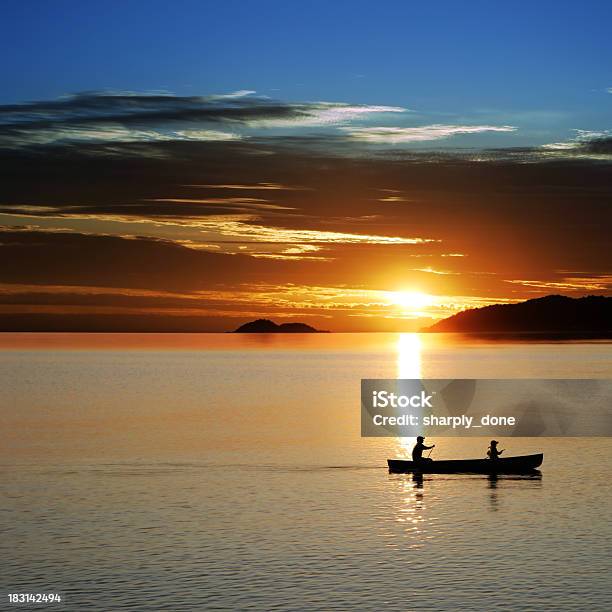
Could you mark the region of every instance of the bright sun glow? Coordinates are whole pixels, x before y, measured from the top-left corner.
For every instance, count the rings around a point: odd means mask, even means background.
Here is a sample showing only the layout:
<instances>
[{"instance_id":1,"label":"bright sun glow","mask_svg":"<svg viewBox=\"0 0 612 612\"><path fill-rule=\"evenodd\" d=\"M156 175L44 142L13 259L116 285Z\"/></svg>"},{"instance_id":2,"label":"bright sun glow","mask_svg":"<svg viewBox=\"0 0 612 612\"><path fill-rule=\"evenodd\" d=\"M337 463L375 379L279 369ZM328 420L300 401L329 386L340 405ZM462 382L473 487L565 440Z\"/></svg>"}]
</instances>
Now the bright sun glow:
<instances>
[{"instance_id":1,"label":"bright sun glow","mask_svg":"<svg viewBox=\"0 0 612 612\"><path fill-rule=\"evenodd\" d=\"M418 310L434 304L434 300L433 296L420 292L398 291L396 292L390 292L390 299L392 303L402 307L403 308L413 310Z\"/></svg>"}]
</instances>

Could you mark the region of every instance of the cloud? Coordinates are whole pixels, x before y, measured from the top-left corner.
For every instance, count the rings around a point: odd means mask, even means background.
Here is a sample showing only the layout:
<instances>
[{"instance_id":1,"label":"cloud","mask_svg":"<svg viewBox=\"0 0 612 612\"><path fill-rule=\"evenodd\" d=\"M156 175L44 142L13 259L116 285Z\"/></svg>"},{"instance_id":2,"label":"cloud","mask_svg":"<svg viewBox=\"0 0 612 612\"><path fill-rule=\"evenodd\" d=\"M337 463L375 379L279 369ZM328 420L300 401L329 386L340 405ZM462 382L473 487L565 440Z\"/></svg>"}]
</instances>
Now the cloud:
<instances>
[{"instance_id":1,"label":"cloud","mask_svg":"<svg viewBox=\"0 0 612 612\"><path fill-rule=\"evenodd\" d=\"M196 222L198 227L204 230L208 229L223 236L230 237L235 240L246 240L260 242L295 244L374 244L397 245L421 244L437 241L431 238L394 236L385 235L367 234L276 227L268 226L259 224L256 217L248 216L240 216L232 217L224 216L222 217L209 217Z\"/></svg>"},{"instance_id":2,"label":"cloud","mask_svg":"<svg viewBox=\"0 0 612 612\"><path fill-rule=\"evenodd\" d=\"M424 268L416 268L412 270L414 271L433 274L440 275L449 275L458 274L457 272L453 272L445 270L437 270L431 267L428 267Z\"/></svg>"},{"instance_id":3,"label":"cloud","mask_svg":"<svg viewBox=\"0 0 612 612\"><path fill-rule=\"evenodd\" d=\"M223 184L193 185L184 185L187 187L211 189L220 190L237 190L260 191L272 190L275 191L300 191L313 189L308 187L294 186L290 186L274 183L262 182L250 185L238 184Z\"/></svg>"},{"instance_id":4,"label":"cloud","mask_svg":"<svg viewBox=\"0 0 612 612\"><path fill-rule=\"evenodd\" d=\"M388 196L381 198L378 199L378 201L383 202L393 203L402 202L409 202L410 200L401 196L398 196L394 195L392 196Z\"/></svg>"},{"instance_id":5,"label":"cloud","mask_svg":"<svg viewBox=\"0 0 612 612\"><path fill-rule=\"evenodd\" d=\"M163 203L196 205L200 204L209 205L220 205L221 208L235 208L236 211L264 211L295 210L291 207L267 202L265 199L257 198L206 198L202 199L186 198L153 198L146 201Z\"/></svg>"},{"instance_id":6,"label":"cloud","mask_svg":"<svg viewBox=\"0 0 612 612\"><path fill-rule=\"evenodd\" d=\"M607 137L595 138L584 143L579 151L591 154L609 158L612 156L612 137L609 136L611 132L607 132Z\"/></svg>"},{"instance_id":7,"label":"cloud","mask_svg":"<svg viewBox=\"0 0 612 612\"><path fill-rule=\"evenodd\" d=\"M266 224L261 215L285 213L294 209L257 198L214 198L202 199L180 198L156 198L137 206L118 206L111 208L106 206L104 214L76 206L61 207L22 205L0 207L1 213L32 218L42 218L61 219L64 225L86 222L111 223L114 230L124 237L135 237L133 226L139 226L141 235L153 231L172 236L173 243L192 249L207 250L223 248L226 253L242 252L247 257L286 259L316 258L329 261L333 256L316 253L322 250L347 245L422 245L439 242L438 238L346 232L299 228L283 227L283 218L279 219L280 225Z\"/></svg>"},{"instance_id":8,"label":"cloud","mask_svg":"<svg viewBox=\"0 0 612 612\"><path fill-rule=\"evenodd\" d=\"M407 112L406 108L377 105L351 105L339 103L321 102L309 103L308 112L290 117L270 119L266 118L253 120L247 123L255 127L277 128L281 127L341 125L354 119L382 113L398 113Z\"/></svg>"},{"instance_id":9,"label":"cloud","mask_svg":"<svg viewBox=\"0 0 612 612\"><path fill-rule=\"evenodd\" d=\"M223 94L215 96L211 96L211 98L218 99L222 99L241 98L252 95L256 94L256 90L239 90L227 94Z\"/></svg>"},{"instance_id":10,"label":"cloud","mask_svg":"<svg viewBox=\"0 0 612 612\"><path fill-rule=\"evenodd\" d=\"M217 130L179 130L174 132L169 133L167 139L172 140L184 140L207 141L239 140L243 137L238 134L225 132Z\"/></svg>"},{"instance_id":11,"label":"cloud","mask_svg":"<svg viewBox=\"0 0 612 612\"><path fill-rule=\"evenodd\" d=\"M612 132L609 130L598 131L574 129L575 136L571 139L567 141L545 144L541 148L554 150L557 149L561 150L578 149L593 142L608 138L612 136Z\"/></svg>"},{"instance_id":12,"label":"cloud","mask_svg":"<svg viewBox=\"0 0 612 612\"><path fill-rule=\"evenodd\" d=\"M532 279L530 280L506 280L505 282L532 288L543 289L549 291L569 291L574 292L595 291L599 292L612 290L612 275L606 274L594 276L567 276L557 281Z\"/></svg>"},{"instance_id":13,"label":"cloud","mask_svg":"<svg viewBox=\"0 0 612 612\"><path fill-rule=\"evenodd\" d=\"M208 216L233 215L244 213L287 211L293 210L291 207L273 203L258 198L180 198L144 198L139 201L128 204L113 203L93 204L71 204L55 206L44 205L16 204L0 205L0 214L19 215L34 217L43 217L59 219L76 219L101 220L130 223L146 222L197 226L198 219Z\"/></svg>"},{"instance_id":14,"label":"cloud","mask_svg":"<svg viewBox=\"0 0 612 612\"><path fill-rule=\"evenodd\" d=\"M177 140L236 140L245 136L236 130L259 130L273 128L292 128L308 126L329 126L345 124L354 119L382 113L402 113L404 108L378 105L359 105L331 102L313 102L291 103L252 96L254 92L247 90L220 96L177 96L169 94L142 94L115 92L86 92L54 100L0 106L0 146L11 148L59 143L84 142L147 142ZM225 124L230 130L217 130L214 125Z\"/></svg>"},{"instance_id":15,"label":"cloud","mask_svg":"<svg viewBox=\"0 0 612 612\"><path fill-rule=\"evenodd\" d=\"M455 135L488 132L511 132L516 131L517 127L509 126L494 126L484 125L476 126L436 124L418 127L354 127L340 128L354 139L373 143L390 144L429 141L448 138Z\"/></svg>"},{"instance_id":16,"label":"cloud","mask_svg":"<svg viewBox=\"0 0 612 612\"><path fill-rule=\"evenodd\" d=\"M406 162L429 163L446 163L450 161L529 163L574 157L600 159L609 154L610 131L575 131L574 139L538 146L490 150L420 151L407 147L391 147L398 144L438 142L458 136L492 133L512 133L518 129L512 125L496 125L480 118L472 125L463 123L402 126L410 111L404 107L322 101L306 102L286 102L255 95L251 89L222 95L196 96L178 96L168 93L86 92L52 100L0 106L0 148L19 152L55 147L53 151L66 155L72 147L78 156L154 158L167 161L172 156L192 156L208 145L225 144L240 148L251 157L281 155L299 150L308 155L341 155L349 158L384 156ZM392 113L401 123L392 127L378 125L381 119ZM272 185L275 181L260 175L251 183ZM230 174L219 185L238 185ZM398 193L388 197L401 197Z\"/></svg>"},{"instance_id":17,"label":"cloud","mask_svg":"<svg viewBox=\"0 0 612 612\"><path fill-rule=\"evenodd\" d=\"M2 136L2 129L0 125L0 146L25 146L55 144L105 143L145 143L169 141L224 141L239 140L243 137L239 134L217 130L181 130L164 132L152 130L130 129L117 124L103 124L74 125L70 127L61 126L39 130L29 131L22 129L14 130L8 135Z\"/></svg>"},{"instance_id":18,"label":"cloud","mask_svg":"<svg viewBox=\"0 0 612 612\"><path fill-rule=\"evenodd\" d=\"M609 159L612 155L612 130L603 130L597 131L576 129L572 131L575 133L575 137L567 141L546 144L541 147L545 154L563 157L601 159Z\"/></svg>"}]
</instances>

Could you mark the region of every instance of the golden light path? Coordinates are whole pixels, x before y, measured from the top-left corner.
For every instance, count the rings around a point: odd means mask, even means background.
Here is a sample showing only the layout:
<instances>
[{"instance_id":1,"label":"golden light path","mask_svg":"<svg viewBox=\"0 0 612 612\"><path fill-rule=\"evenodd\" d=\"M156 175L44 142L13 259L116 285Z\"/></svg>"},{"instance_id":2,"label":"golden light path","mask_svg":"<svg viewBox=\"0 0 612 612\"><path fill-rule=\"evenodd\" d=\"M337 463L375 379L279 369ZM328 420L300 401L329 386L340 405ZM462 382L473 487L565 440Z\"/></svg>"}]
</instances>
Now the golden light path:
<instances>
[{"instance_id":1,"label":"golden light path","mask_svg":"<svg viewBox=\"0 0 612 612\"><path fill-rule=\"evenodd\" d=\"M421 362L422 342L419 333L400 333L397 345L397 379L417 379L421 378ZM397 438L399 455L409 454L414 444L413 438Z\"/></svg>"},{"instance_id":2,"label":"golden light path","mask_svg":"<svg viewBox=\"0 0 612 612\"><path fill-rule=\"evenodd\" d=\"M421 378L421 358L422 342L418 333L400 333L397 345L397 377L401 379L416 379Z\"/></svg>"},{"instance_id":3,"label":"golden light path","mask_svg":"<svg viewBox=\"0 0 612 612\"><path fill-rule=\"evenodd\" d=\"M412 541L411 548L421 548L423 544L422 539L426 533L425 519L423 513L424 498L422 488L422 481L415 480L414 476L410 478L404 478L399 482L404 495L399 499L395 520L402 525L405 532ZM407 379L422 378L422 341L419 333L400 333L397 342L397 379ZM410 457L411 450L415 442L414 438L396 438L392 441L397 458Z\"/></svg>"}]
</instances>

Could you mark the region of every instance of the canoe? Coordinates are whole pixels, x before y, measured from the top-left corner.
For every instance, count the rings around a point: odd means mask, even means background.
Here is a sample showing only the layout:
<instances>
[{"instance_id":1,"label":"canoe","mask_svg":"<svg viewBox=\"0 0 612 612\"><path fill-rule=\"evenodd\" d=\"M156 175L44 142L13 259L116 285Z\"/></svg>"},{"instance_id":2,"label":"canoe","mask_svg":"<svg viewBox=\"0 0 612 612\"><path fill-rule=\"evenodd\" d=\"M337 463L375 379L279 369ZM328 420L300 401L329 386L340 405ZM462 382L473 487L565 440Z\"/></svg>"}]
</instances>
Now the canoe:
<instances>
[{"instance_id":1,"label":"canoe","mask_svg":"<svg viewBox=\"0 0 612 612\"><path fill-rule=\"evenodd\" d=\"M411 472L430 473L506 473L513 474L530 472L539 467L543 461L543 454L535 454L522 456L499 458L497 460L483 459L453 460L437 460L418 462L396 459L388 459L389 472L394 473L407 473Z\"/></svg>"}]
</instances>

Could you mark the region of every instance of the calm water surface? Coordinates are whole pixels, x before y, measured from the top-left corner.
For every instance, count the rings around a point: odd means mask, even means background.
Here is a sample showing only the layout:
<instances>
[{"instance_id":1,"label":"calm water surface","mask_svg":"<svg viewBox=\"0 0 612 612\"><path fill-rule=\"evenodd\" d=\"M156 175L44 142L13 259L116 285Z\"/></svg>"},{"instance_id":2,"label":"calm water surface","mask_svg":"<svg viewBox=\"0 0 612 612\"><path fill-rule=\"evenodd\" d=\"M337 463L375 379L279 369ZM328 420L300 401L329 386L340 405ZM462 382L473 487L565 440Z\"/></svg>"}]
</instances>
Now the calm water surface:
<instances>
[{"instance_id":1,"label":"calm water surface","mask_svg":"<svg viewBox=\"0 0 612 612\"><path fill-rule=\"evenodd\" d=\"M337 334L308 336L168 335L3 335L0 339L1 504L0 513L1 592L53 590L63 592L68 610L305 610L611 610L612 496L608 472L612 451L610 439L515 439L502 441L510 454L545 452L541 477L431 476L389 475L384 464L388 456L404 456L411 441L359 438L359 382L362 377L493 377L600 378L612 376L612 344L487 342L450 335ZM437 438L434 458L483 457L488 441L477 438Z\"/></svg>"}]
</instances>

